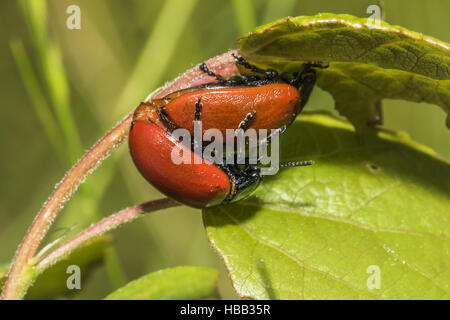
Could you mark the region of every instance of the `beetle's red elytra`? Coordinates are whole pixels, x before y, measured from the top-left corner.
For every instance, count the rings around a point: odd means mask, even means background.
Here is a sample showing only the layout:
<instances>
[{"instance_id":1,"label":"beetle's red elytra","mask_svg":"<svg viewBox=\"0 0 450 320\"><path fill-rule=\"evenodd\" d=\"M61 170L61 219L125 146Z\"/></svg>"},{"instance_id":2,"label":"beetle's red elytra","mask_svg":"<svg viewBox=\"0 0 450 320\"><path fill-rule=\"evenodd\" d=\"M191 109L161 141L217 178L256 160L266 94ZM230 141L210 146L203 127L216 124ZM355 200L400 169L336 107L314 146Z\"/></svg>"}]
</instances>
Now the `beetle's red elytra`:
<instances>
[{"instance_id":1,"label":"beetle's red elytra","mask_svg":"<svg viewBox=\"0 0 450 320\"><path fill-rule=\"evenodd\" d=\"M265 70L254 67L235 55L236 63L260 75L256 76L236 76L226 79L210 71L205 64L200 64L200 69L209 75L216 78L215 82L173 92L162 98L143 103L135 110L129 138L130 153L138 170L150 183L167 196L181 203L198 208L203 208L239 200L248 196L256 189L262 178L259 165L216 164L203 159L174 137L171 132L178 128L183 128L194 134L193 124L195 120L201 120L203 132L209 129L218 129L225 135L227 129L279 129L290 125L307 101L315 82L315 71L312 67L321 65L307 64L302 72L293 74L293 78L289 79L273 70ZM173 162L172 155L174 148L191 158L191 162L177 164ZM303 166L313 164L309 161L289 164L289 166Z\"/></svg>"},{"instance_id":2,"label":"beetle's red elytra","mask_svg":"<svg viewBox=\"0 0 450 320\"><path fill-rule=\"evenodd\" d=\"M187 90L187 92L176 92L164 98L168 102L161 108L167 126L188 129L193 136L193 123L196 111L196 104L200 98L202 106L200 116L203 131L213 128L220 129L225 137L225 130L238 128L240 123L249 114L255 112L255 118L249 124L248 128L259 129L263 128L268 130L290 125L297 114L300 103L300 95L298 89L288 84L274 83L253 87L213 87L195 90Z\"/></svg>"},{"instance_id":3,"label":"beetle's red elytra","mask_svg":"<svg viewBox=\"0 0 450 320\"><path fill-rule=\"evenodd\" d=\"M216 165L205 160L202 165L194 165L195 157L201 157L188 149L185 154L190 154L192 158L191 164L181 164L177 165L172 162L171 157L173 148L183 149L187 149L183 144L171 136L171 134L150 121L137 120L135 121L129 137L129 146L132 157L140 173L155 187L167 196L187 205L200 208L219 204L223 202L229 194L231 189L230 180L227 174Z\"/></svg>"}]
</instances>

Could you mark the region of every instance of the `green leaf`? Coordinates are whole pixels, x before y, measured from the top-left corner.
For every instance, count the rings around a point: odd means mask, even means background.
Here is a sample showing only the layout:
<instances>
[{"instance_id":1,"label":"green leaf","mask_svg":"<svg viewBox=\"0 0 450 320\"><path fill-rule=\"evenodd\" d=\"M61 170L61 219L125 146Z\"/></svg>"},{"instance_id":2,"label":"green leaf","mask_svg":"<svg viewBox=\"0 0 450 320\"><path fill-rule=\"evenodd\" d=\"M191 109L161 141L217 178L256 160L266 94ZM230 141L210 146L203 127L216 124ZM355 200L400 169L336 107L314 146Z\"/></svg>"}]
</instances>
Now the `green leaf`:
<instances>
[{"instance_id":1,"label":"green leaf","mask_svg":"<svg viewBox=\"0 0 450 320\"><path fill-rule=\"evenodd\" d=\"M4 264L1 264L0 267L0 288L2 288L6 280L9 270L9 268L10 264L8 263Z\"/></svg>"},{"instance_id":2,"label":"green leaf","mask_svg":"<svg viewBox=\"0 0 450 320\"><path fill-rule=\"evenodd\" d=\"M242 55L249 61L261 66L271 67L281 71L300 71L304 62L309 61L329 63L329 68L318 71L318 86L331 93L335 100L335 108L353 123L358 130L363 131L367 128L367 124L376 124L380 116L376 104L385 98L424 102L439 105L448 115L450 111L450 45L430 37L379 21L380 25L368 23L368 19L362 19L347 15L338 15L326 13L313 16L288 17L260 27L239 40ZM447 125L450 129L450 116L447 116Z\"/></svg>"},{"instance_id":3,"label":"green leaf","mask_svg":"<svg viewBox=\"0 0 450 320\"><path fill-rule=\"evenodd\" d=\"M276 176L266 176L262 184L253 196L234 205L221 206L204 210L204 221L210 242L220 255L229 271L235 289L240 296L262 299L450 299L450 196L450 166L429 149L410 140L406 135L381 131L360 142L350 124L324 114L302 114L280 139L281 161L315 160L312 167L281 169ZM380 289L366 284L374 284L374 272L378 267L380 278Z\"/></svg>"},{"instance_id":4,"label":"green leaf","mask_svg":"<svg viewBox=\"0 0 450 320\"><path fill-rule=\"evenodd\" d=\"M43 272L37 279L26 295L26 299L50 299L62 296L69 296L78 292L78 290L69 290L67 287L67 278L71 275L66 272L68 266L73 265L79 266L81 270L81 280L82 286L95 267L101 263L104 257L105 250L112 240L111 235L105 235L97 238L90 243L76 250L67 258L57 263L53 266ZM0 265L0 288L4 286L9 269L9 263Z\"/></svg>"},{"instance_id":5,"label":"green leaf","mask_svg":"<svg viewBox=\"0 0 450 320\"><path fill-rule=\"evenodd\" d=\"M187 266L181 266L162 270L151 273L131 282L107 296L105 300L173 300L196 299L215 297L217 296L217 284L218 272L213 269L203 267Z\"/></svg>"},{"instance_id":6,"label":"green leaf","mask_svg":"<svg viewBox=\"0 0 450 320\"><path fill-rule=\"evenodd\" d=\"M80 268L81 274L81 284L82 288L91 273L95 268L97 266L101 264L104 258L105 250L112 241L112 237L109 235L105 235L97 238L90 243L76 250L67 258L57 263L39 275L35 283L28 292L25 298L28 299L50 299L63 296L66 297L77 293L80 291L75 289L71 290L67 289L67 279L71 276L67 272L67 268L71 265L76 265Z\"/></svg>"}]
</instances>

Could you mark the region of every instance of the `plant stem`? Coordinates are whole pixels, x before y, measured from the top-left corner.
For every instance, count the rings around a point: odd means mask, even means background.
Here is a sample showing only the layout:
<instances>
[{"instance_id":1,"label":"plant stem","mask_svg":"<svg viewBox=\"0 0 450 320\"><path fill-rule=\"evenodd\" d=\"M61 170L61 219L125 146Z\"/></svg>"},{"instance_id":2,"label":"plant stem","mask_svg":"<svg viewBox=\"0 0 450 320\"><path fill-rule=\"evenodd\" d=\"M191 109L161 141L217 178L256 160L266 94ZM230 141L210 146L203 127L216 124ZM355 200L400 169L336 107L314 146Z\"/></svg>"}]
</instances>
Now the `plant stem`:
<instances>
[{"instance_id":1,"label":"plant stem","mask_svg":"<svg viewBox=\"0 0 450 320\"><path fill-rule=\"evenodd\" d=\"M128 137L133 113L130 113L89 150L66 175L57 186L44 205L29 228L16 253L2 293L1 299L22 299L37 275L36 269L32 262L41 243L54 220L65 204L83 181L122 141ZM170 92L212 81L211 77L207 76L196 66L188 71L160 90L150 95L146 100L163 97ZM230 51L207 61L209 68L225 77L228 77L239 72L230 53L237 51ZM142 209L137 206L118 213L123 215L123 221L119 219L117 226L131 220L127 215L140 214ZM115 215L111 220L106 219L107 226L104 225L105 221L100 222L103 227L107 227L109 222L113 227ZM166 203L167 207L175 205ZM150 203L140 205L146 207ZM164 199L162 201L172 201Z\"/></svg>"},{"instance_id":2,"label":"plant stem","mask_svg":"<svg viewBox=\"0 0 450 320\"><path fill-rule=\"evenodd\" d=\"M34 256L47 231L64 204L76 190L80 183L85 179L88 174L92 172L99 163L108 156L110 152L124 140L128 135L132 118L131 112L121 121L106 135L90 149L76 165L71 169L57 186L36 217L33 223L27 232L15 255L8 278L3 289L2 299L19 299L23 297L29 285L23 282L24 279L31 278L25 274L29 266L29 262Z\"/></svg>"},{"instance_id":3,"label":"plant stem","mask_svg":"<svg viewBox=\"0 0 450 320\"><path fill-rule=\"evenodd\" d=\"M79 248L99 236L121 225L132 221L146 213L180 205L172 199L165 198L144 203L125 209L104 219L80 233L76 236L63 244L43 258L35 266L35 272L40 273L57 262L63 259L73 252L75 249Z\"/></svg>"}]
</instances>

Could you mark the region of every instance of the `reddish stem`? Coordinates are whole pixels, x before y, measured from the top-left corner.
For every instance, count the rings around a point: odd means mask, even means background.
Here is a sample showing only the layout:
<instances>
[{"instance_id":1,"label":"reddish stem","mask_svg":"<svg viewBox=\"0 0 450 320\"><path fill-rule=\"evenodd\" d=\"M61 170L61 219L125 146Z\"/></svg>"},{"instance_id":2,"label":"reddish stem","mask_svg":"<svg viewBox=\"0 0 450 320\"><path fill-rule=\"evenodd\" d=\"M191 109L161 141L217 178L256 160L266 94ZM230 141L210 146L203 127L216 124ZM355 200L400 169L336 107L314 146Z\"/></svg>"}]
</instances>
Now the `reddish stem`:
<instances>
[{"instance_id":1,"label":"reddish stem","mask_svg":"<svg viewBox=\"0 0 450 320\"><path fill-rule=\"evenodd\" d=\"M162 199L151 201L128 208L107 217L94 225L83 231L68 241L63 244L43 258L36 265L36 272L39 273L54 264L71 254L75 249L79 248L95 238L121 225L132 221L146 213L153 212L167 208L173 207L179 205L175 200L167 199Z\"/></svg>"},{"instance_id":2,"label":"reddish stem","mask_svg":"<svg viewBox=\"0 0 450 320\"><path fill-rule=\"evenodd\" d=\"M102 160L117 146L127 137L131 124L132 114L130 114L121 121L106 135L86 153L76 165L71 169L57 186L36 217L26 234L16 253L8 278L3 289L2 299L17 299L22 297L24 288L21 288L21 279L25 270L27 269L29 261L33 258L37 251L40 244L58 213L88 174L93 171Z\"/></svg>"}]
</instances>

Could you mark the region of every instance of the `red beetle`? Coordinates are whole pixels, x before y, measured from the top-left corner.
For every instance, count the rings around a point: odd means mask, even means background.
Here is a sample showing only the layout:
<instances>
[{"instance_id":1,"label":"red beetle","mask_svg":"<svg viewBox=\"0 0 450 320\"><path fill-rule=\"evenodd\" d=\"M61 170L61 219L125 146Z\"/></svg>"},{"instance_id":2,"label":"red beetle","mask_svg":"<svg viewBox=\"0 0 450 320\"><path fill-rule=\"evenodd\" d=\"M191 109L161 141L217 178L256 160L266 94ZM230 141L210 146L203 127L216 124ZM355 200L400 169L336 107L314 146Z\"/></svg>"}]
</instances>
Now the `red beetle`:
<instances>
[{"instance_id":1,"label":"red beetle","mask_svg":"<svg viewBox=\"0 0 450 320\"><path fill-rule=\"evenodd\" d=\"M194 135L193 120L202 120L202 133L212 128L221 130L225 137L225 129L234 129L238 128L247 129L276 129L289 126L305 105L310 95L316 79L316 74L313 67L325 68L319 64L306 63L302 73L295 73L290 80L285 74L280 75L274 70L269 69L263 70L247 63L242 57L238 57L233 54L237 63L259 75L245 76L236 76L226 79L215 73L210 71L204 63L199 68L207 74L216 78L216 82L209 83L194 87L173 92L160 99L154 99L148 104L157 110L164 125L171 130L182 128L189 130L190 134Z\"/></svg>"},{"instance_id":2,"label":"red beetle","mask_svg":"<svg viewBox=\"0 0 450 320\"><path fill-rule=\"evenodd\" d=\"M193 207L202 208L239 200L251 194L259 184L262 178L258 165L215 164L202 158L169 133L176 128L188 129L193 135L193 120L202 120L203 130L214 128L221 130L225 135L225 129L277 129L289 125L304 106L315 82L315 71L310 67L318 65L308 64L302 73L288 81L273 70L262 70L248 64L241 58L235 57L238 64L265 76L237 76L226 79L208 70L204 63L199 68L217 79L217 82L174 92L160 99L153 100L149 103L142 103L135 111L129 139L130 152L139 171L148 181L164 194L182 203ZM189 163L176 164L172 159L174 151L188 156ZM281 166L300 166L311 165L313 161L305 161Z\"/></svg>"}]
</instances>

